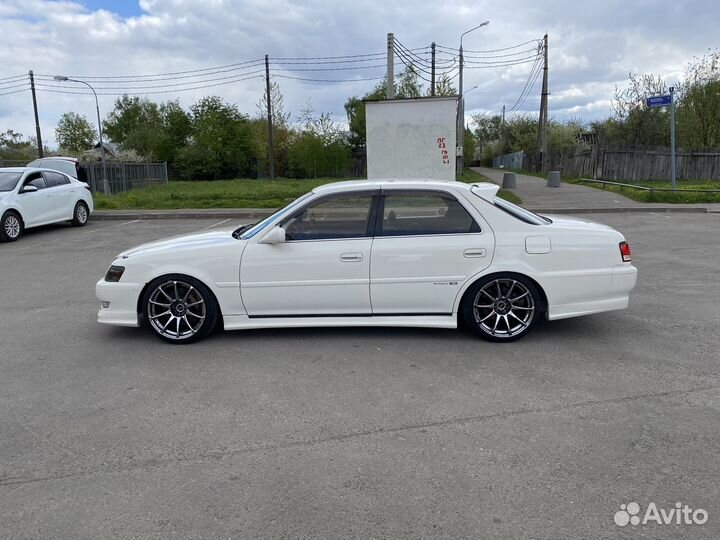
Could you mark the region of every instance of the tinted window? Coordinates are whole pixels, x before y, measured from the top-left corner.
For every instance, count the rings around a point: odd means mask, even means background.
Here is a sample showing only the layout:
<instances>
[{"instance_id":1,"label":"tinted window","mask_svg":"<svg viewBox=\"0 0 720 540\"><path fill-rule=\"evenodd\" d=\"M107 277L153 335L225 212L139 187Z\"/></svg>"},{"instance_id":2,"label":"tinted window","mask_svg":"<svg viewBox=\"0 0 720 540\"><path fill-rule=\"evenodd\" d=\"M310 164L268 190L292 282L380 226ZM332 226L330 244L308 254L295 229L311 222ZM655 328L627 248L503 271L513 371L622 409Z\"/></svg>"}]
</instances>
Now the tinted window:
<instances>
[{"instance_id":1,"label":"tinted window","mask_svg":"<svg viewBox=\"0 0 720 540\"><path fill-rule=\"evenodd\" d=\"M45 182L41 174L37 173L27 177L24 183L25 186L30 185L35 186L38 190L46 188Z\"/></svg>"},{"instance_id":2,"label":"tinted window","mask_svg":"<svg viewBox=\"0 0 720 540\"><path fill-rule=\"evenodd\" d=\"M22 173L12 172L4 172L0 171L0 192L12 191L15 187Z\"/></svg>"},{"instance_id":3,"label":"tinted window","mask_svg":"<svg viewBox=\"0 0 720 540\"><path fill-rule=\"evenodd\" d=\"M71 183L70 180L65 176L61 174L54 172L44 172L45 180L47 188Z\"/></svg>"},{"instance_id":4,"label":"tinted window","mask_svg":"<svg viewBox=\"0 0 720 540\"><path fill-rule=\"evenodd\" d=\"M323 198L304 207L282 223L281 226L286 230L287 240L312 240L368 237L368 223L373 197L373 193L356 193L346 195Z\"/></svg>"},{"instance_id":5,"label":"tinted window","mask_svg":"<svg viewBox=\"0 0 720 540\"><path fill-rule=\"evenodd\" d=\"M456 234L480 232L480 228L464 207L453 197L445 193L415 191L417 192L389 192L385 194L382 232L383 236L431 235L438 234Z\"/></svg>"}]
</instances>

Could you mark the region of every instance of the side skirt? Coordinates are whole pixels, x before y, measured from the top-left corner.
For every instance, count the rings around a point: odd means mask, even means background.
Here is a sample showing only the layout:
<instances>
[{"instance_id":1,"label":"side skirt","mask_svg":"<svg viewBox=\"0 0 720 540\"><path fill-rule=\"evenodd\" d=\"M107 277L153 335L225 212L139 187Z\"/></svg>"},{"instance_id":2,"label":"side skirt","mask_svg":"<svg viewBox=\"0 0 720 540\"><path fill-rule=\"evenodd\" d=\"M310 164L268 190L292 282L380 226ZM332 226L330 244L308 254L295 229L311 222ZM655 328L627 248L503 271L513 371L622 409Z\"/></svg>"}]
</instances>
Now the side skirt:
<instances>
[{"instance_id":1,"label":"side skirt","mask_svg":"<svg viewBox=\"0 0 720 540\"><path fill-rule=\"evenodd\" d=\"M265 328L331 327L416 327L457 329L457 314L450 315L418 315L366 316L278 317L251 318L247 316L224 316L224 330L260 329Z\"/></svg>"}]
</instances>

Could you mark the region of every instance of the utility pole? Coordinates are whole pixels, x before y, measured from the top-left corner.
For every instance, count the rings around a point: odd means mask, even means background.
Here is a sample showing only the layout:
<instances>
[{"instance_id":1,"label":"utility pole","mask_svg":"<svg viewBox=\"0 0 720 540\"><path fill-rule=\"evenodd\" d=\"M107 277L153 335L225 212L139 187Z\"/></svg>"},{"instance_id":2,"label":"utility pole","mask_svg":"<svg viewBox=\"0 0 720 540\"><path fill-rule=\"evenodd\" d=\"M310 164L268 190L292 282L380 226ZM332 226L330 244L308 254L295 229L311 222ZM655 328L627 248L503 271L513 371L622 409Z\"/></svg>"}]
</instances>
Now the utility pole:
<instances>
[{"instance_id":1,"label":"utility pole","mask_svg":"<svg viewBox=\"0 0 720 540\"><path fill-rule=\"evenodd\" d=\"M29 70L29 74L31 91L34 111L34 116L35 122L38 152L39 158L44 158L44 153L41 132L39 122L38 110L36 96L33 70Z\"/></svg>"},{"instance_id":2,"label":"utility pole","mask_svg":"<svg viewBox=\"0 0 720 540\"><path fill-rule=\"evenodd\" d=\"M394 90L394 33L387 33L387 79L386 100L394 99L395 95Z\"/></svg>"},{"instance_id":3,"label":"utility pole","mask_svg":"<svg viewBox=\"0 0 720 540\"><path fill-rule=\"evenodd\" d=\"M273 132L272 112L271 91L269 67L269 58L267 54L265 56L266 89L267 111L268 137L268 151L269 173L270 179L275 179L274 168L274 155Z\"/></svg>"},{"instance_id":4,"label":"utility pole","mask_svg":"<svg viewBox=\"0 0 720 540\"><path fill-rule=\"evenodd\" d=\"M539 147L541 163L541 172L546 172L548 132L548 45L548 35L545 33L543 44L543 55L544 59L543 78L541 100L539 122Z\"/></svg>"},{"instance_id":5,"label":"utility pole","mask_svg":"<svg viewBox=\"0 0 720 540\"><path fill-rule=\"evenodd\" d=\"M436 43L432 41L431 48L431 96L435 96L436 92L435 88L436 86L435 80L436 76Z\"/></svg>"},{"instance_id":6,"label":"utility pole","mask_svg":"<svg viewBox=\"0 0 720 540\"><path fill-rule=\"evenodd\" d=\"M461 34L460 38L459 57L459 95L457 113L457 125L456 176L458 177L464 173L464 158L463 154L464 148L464 137L465 133L464 110L463 83L463 37L471 32L488 25L490 21L486 21Z\"/></svg>"},{"instance_id":7,"label":"utility pole","mask_svg":"<svg viewBox=\"0 0 720 540\"><path fill-rule=\"evenodd\" d=\"M672 184L672 189L676 191L676 159L675 136L675 112L674 87L670 87L671 111L671 166L672 170L671 174Z\"/></svg>"},{"instance_id":8,"label":"utility pole","mask_svg":"<svg viewBox=\"0 0 720 540\"><path fill-rule=\"evenodd\" d=\"M505 105L503 105L502 110L502 124L500 125L504 126L505 122L505 115L506 109Z\"/></svg>"}]
</instances>

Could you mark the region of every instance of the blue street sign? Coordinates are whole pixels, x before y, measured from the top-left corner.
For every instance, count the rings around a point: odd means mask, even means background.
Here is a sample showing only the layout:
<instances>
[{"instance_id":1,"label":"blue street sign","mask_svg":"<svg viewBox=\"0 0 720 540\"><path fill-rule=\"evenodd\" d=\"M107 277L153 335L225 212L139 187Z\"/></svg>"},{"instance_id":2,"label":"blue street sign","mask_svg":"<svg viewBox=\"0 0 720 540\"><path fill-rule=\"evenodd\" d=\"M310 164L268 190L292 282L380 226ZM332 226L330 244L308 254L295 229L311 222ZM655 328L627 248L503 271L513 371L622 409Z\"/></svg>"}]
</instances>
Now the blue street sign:
<instances>
[{"instance_id":1,"label":"blue street sign","mask_svg":"<svg viewBox=\"0 0 720 540\"><path fill-rule=\"evenodd\" d=\"M672 96L668 94L669 95L664 95L648 97L646 101L648 107L655 107L670 106L672 103Z\"/></svg>"}]
</instances>

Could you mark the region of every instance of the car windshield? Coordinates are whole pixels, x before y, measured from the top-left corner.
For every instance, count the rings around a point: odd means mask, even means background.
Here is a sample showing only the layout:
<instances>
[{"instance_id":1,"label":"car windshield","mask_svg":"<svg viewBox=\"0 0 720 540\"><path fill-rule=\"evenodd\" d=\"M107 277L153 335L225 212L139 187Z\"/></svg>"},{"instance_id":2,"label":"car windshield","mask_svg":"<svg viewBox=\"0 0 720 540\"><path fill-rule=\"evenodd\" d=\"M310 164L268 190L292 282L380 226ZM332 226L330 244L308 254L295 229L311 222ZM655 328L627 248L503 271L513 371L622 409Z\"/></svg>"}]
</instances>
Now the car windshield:
<instances>
[{"instance_id":1,"label":"car windshield","mask_svg":"<svg viewBox=\"0 0 720 540\"><path fill-rule=\"evenodd\" d=\"M235 231L234 236L237 234L242 233L241 239L247 239L251 238L264 229L271 222L295 208L303 201L312 195L312 191L303 195L283 208L252 226L252 228L245 230L239 230Z\"/></svg>"},{"instance_id":2,"label":"car windshield","mask_svg":"<svg viewBox=\"0 0 720 540\"><path fill-rule=\"evenodd\" d=\"M12 191L15 187L22 173L14 172L0 171L0 192L5 192Z\"/></svg>"}]
</instances>

